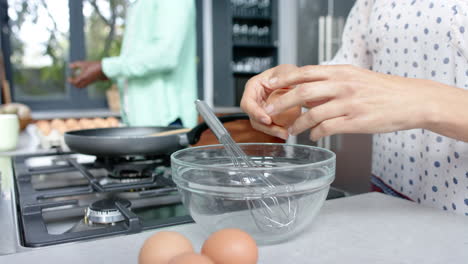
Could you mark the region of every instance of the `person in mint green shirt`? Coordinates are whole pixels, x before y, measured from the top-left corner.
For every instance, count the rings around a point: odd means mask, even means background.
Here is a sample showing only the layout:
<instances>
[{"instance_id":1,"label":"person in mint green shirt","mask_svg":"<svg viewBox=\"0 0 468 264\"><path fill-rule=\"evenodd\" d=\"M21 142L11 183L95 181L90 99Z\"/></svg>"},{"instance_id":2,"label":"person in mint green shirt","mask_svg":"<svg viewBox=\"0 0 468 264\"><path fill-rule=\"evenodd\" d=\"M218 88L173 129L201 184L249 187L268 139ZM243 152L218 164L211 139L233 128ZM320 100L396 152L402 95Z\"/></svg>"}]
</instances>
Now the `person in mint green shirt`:
<instances>
[{"instance_id":1,"label":"person in mint green shirt","mask_svg":"<svg viewBox=\"0 0 468 264\"><path fill-rule=\"evenodd\" d=\"M94 82L100 80L111 79L116 82L119 88L121 100L121 109L123 121L130 126L167 126L180 119L185 127L195 127L197 117L194 102L197 96L196 65L196 45L195 8L193 0L138 0L130 6L127 16L125 30L120 56L105 58L101 61L78 61L71 64L71 68L81 69L79 75L69 79L70 83L79 88L85 87Z\"/></svg>"}]
</instances>

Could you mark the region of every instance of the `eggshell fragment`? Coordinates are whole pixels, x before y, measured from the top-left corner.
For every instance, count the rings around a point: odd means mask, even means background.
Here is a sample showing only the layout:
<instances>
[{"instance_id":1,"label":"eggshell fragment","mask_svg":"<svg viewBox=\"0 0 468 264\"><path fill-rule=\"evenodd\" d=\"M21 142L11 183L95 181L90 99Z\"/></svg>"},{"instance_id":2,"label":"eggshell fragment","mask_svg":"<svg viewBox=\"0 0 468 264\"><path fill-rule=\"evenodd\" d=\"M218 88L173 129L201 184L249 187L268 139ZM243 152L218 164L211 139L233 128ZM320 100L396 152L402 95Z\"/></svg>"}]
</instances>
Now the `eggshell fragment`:
<instances>
[{"instance_id":1,"label":"eggshell fragment","mask_svg":"<svg viewBox=\"0 0 468 264\"><path fill-rule=\"evenodd\" d=\"M155 234L146 240L141 249L139 254L138 261L139 264L168 264L170 260L179 255L186 253L193 253L194 251L193 247L190 241L184 236L176 232L166 231L162 231Z\"/></svg>"},{"instance_id":2,"label":"eggshell fragment","mask_svg":"<svg viewBox=\"0 0 468 264\"><path fill-rule=\"evenodd\" d=\"M211 259L206 256L201 255L196 253L185 253L175 257L169 261L169 264L215 264Z\"/></svg>"},{"instance_id":3,"label":"eggshell fragment","mask_svg":"<svg viewBox=\"0 0 468 264\"><path fill-rule=\"evenodd\" d=\"M301 114L301 106L294 106L278 114L271 116L272 122L277 125L284 127L290 127ZM282 88L284 89L278 89L272 92L267 99L266 104L267 105L274 103L277 100L281 98L279 97L291 90L287 88Z\"/></svg>"},{"instance_id":4,"label":"eggshell fragment","mask_svg":"<svg viewBox=\"0 0 468 264\"><path fill-rule=\"evenodd\" d=\"M256 264L258 259L258 249L255 240L247 233L239 229L222 229L210 235L210 236L205 242L202 247L201 253L207 256L217 264Z\"/></svg>"}]
</instances>

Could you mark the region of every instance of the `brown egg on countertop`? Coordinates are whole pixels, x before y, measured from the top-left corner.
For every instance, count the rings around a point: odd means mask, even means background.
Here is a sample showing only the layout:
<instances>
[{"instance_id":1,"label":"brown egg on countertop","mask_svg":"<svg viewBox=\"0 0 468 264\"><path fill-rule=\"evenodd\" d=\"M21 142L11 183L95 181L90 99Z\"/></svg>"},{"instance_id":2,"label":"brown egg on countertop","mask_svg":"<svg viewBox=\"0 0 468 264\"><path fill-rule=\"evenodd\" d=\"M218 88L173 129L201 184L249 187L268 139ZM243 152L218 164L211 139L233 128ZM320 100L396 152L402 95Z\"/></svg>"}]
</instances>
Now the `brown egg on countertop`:
<instances>
[{"instance_id":1,"label":"brown egg on countertop","mask_svg":"<svg viewBox=\"0 0 468 264\"><path fill-rule=\"evenodd\" d=\"M169 264L215 264L211 259L206 256L191 252L192 253L185 253L177 256L173 258L169 261Z\"/></svg>"},{"instance_id":2,"label":"brown egg on countertop","mask_svg":"<svg viewBox=\"0 0 468 264\"><path fill-rule=\"evenodd\" d=\"M193 247L190 241L184 236L176 232L166 231L161 231L148 238L143 245L140 251L138 258L138 264L168 264L170 260L179 255L186 253L193 253L194 251Z\"/></svg>"},{"instance_id":3,"label":"brown egg on countertop","mask_svg":"<svg viewBox=\"0 0 468 264\"><path fill-rule=\"evenodd\" d=\"M285 111L271 117L273 123L286 128L292 125L295 121L301 114L302 113L301 106L295 106L290 108ZM277 100L283 95L291 90L292 89L286 88L281 88L283 89L278 89L272 92L267 99L267 101L266 105L267 105L271 104Z\"/></svg>"},{"instance_id":4,"label":"brown egg on countertop","mask_svg":"<svg viewBox=\"0 0 468 264\"><path fill-rule=\"evenodd\" d=\"M207 256L217 264L256 264L258 259L258 249L255 240L247 233L239 229L223 229L213 233L203 244L201 253Z\"/></svg>"}]
</instances>

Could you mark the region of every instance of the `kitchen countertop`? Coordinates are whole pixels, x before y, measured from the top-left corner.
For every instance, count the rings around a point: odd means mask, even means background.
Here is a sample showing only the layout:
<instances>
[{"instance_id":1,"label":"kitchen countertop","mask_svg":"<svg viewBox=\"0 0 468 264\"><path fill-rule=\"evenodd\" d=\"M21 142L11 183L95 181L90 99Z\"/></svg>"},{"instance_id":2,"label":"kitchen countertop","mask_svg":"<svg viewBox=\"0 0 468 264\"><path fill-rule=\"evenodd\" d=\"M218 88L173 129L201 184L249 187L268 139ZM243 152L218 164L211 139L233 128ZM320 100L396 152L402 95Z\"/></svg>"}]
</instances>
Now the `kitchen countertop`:
<instances>
[{"instance_id":1,"label":"kitchen countertop","mask_svg":"<svg viewBox=\"0 0 468 264\"><path fill-rule=\"evenodd\" d=\"M70 110L58 111L33 111L32 116L33 120L62 118L80 118L103 117L108 117L110 116L119 117L120 113L111 111L107 109L94 109L84 110L80 109L75 111ZM0 156L12 156L36 153L44 153L55 152L55 150L43 149L39 148L40 141L32 130L34 129L28 126L28 128L20 133L17 147L13 150L0 152ZM214 111L217 113L231 114L232 113L242 113L243 111L238 107L214 107Z\"/></svg>"},{"instance_id":2,"label":"kitchen countertop","mask_svg":"<svg viewBox=\"0 0 468 264\"><path fill-rule=\"evenodd\" d=\"M282 263L386 263L466 263L468 256L468 218L450 213L426 207L404 200L377 193L366 194L326 201L314 224L294 240L280 244L260 247L260 256L259 263L271 264ZM0 257L0 263L29 264L35 262L52 264L57 263L136 263L138 252L144 240L155 232L154 230L136 234L49 247ZM195 248L199 250L206 236L195 223L165 228L166 229L180 232L188 237L194 244Z\"/></svg>"},{"instance_id":3,"label":"kitchen countertop","mask_svg":"<svg viewBox=\"0 0 468 264\"><path fill-rule=\"evenodd\" d=\"M64 118L88 118L103 117L107 117L112 116L117 117L121 116L119 112L114 112L108 109L79 109L73 110L58 110L36 111L32 111L32 118L35 120L45 119Z\"/></svg>"},{"instance_id":4,"label":"kitchen countertop","mask_svg":"<svg viewBox=\"0 0 468 264\"><path fill-rule=\"evenodd\" d=\"M60 110L32 111L32 118L35 120L45 119L64 118L83 118L106 117L112 116L116 117L120 117L120 112L114 112L108 109L78 109L74 110ZM239 113L243 112L240 107L230 107L216 106L213 108L215 113Z\"/></svg>"},{"instance_id":5,"label":"kitchen countertop","mask_svg":"<svg viewBox=\"0 0 468 264\"><path fill-rule=\"evenodd\" d=\"M55 152L55 150L47 149L43 149L39 147L40 142L36 135L35 137L30 124L26 129L19 134L18 143L15 149L8 151L0 152L0 157L5 156L14 156L35 153L37 154L42 153L48 153Z\"/></svg>"}]
</instances>

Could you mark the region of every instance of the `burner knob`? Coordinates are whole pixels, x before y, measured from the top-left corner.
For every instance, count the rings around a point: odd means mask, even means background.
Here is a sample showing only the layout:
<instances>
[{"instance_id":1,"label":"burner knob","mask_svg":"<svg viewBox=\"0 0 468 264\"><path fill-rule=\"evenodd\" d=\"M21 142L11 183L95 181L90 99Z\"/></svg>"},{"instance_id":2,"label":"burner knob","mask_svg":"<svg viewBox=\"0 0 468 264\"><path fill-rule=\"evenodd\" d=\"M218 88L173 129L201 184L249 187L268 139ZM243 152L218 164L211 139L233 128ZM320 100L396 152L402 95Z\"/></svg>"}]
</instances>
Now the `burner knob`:
<instances>
[{"instance_id":1,"label":"burner knob","mask_svg":"<svg viewBox=\"0 0 468 264\"><path fill-rule=\"evenodd\" d=\"M115 203L118 202L125 207L129 208L131 204L128 200L120 199L106 199L104 200L100 200L93 203L86 209L85 217L88 221L92 223L107 224L111 224L119 222L126 219L117 207Z\"/></svg>"}]
</instances>

